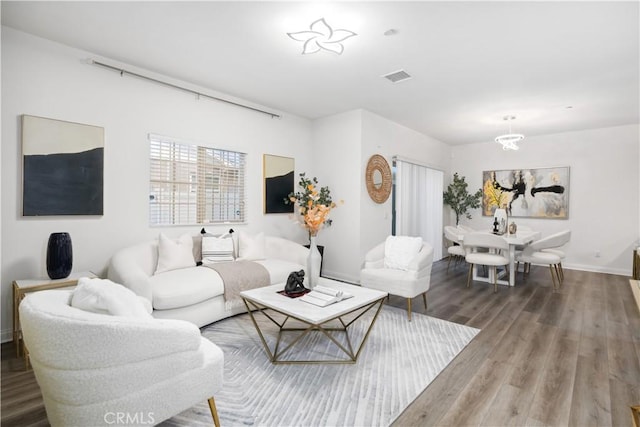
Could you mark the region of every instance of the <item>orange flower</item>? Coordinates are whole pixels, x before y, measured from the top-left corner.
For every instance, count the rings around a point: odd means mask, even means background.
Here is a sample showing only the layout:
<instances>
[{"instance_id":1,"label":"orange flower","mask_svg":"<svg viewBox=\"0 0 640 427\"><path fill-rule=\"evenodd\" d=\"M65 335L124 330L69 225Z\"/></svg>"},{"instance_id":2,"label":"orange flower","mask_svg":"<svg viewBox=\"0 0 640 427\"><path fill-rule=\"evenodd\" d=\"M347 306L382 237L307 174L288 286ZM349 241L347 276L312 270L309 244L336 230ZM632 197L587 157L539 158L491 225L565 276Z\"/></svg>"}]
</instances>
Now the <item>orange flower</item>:
<instances>
[{"instance_id":1,"label":"orange flower","mask_svg":"<svg viewBox=\"0 0 640 427\"><path fill-rule=\"evenodd\" d=\"M302 191L291 193L284 199L285 203L292 203L296 205L298 214L296 218L301 225L305 227L311 236L315 236L324 225L328 226L332 223L329 217L331 210L337 206L331 199L330 190L326 187L316 188L318 182L316 178L310 179L306 178L305 173L301 173L299 184Z\"/></svg>"}]
</instances>

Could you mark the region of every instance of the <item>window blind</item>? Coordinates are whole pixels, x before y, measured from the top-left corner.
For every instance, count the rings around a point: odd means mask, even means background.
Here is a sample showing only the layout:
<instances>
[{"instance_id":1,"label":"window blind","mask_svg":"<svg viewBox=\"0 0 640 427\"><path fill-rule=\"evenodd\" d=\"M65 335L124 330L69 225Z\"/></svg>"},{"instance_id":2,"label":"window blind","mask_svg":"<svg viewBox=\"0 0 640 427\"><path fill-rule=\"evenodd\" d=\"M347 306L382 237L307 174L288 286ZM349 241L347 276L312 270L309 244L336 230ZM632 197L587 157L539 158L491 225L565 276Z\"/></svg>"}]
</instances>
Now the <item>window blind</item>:
<instances>
[{"instance_id":1,"label":"window blind","mask_svg":"<svg viewBox=\"0 0 640 427\"><path fill-rule=\"evenodd\" d=\"M245 221L245 182L246 154L238 152L200 146L172 138L150 134L150 177L149 220L151 225L188 225L222 223L237 223Z\"/></svg>"}]
</instances>

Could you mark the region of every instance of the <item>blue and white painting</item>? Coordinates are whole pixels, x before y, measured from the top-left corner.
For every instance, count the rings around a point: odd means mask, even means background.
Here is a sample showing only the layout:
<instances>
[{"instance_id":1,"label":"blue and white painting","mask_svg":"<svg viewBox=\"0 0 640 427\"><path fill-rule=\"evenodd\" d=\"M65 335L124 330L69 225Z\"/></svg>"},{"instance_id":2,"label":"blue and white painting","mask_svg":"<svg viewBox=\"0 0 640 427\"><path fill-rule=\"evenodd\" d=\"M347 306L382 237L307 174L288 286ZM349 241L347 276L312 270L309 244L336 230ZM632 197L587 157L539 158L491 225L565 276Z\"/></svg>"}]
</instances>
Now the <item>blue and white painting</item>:
<instances>
[{"instance_id":1,"label":"blue and white painting","mask_svg":"<svg viewBox=\"0 0 640 427\"><path fill-rule=\"evenodd\" d=\"M22 115L23 182L23 216L86 215L103 215L104 128L100 127L27 115Z\"/></svg>"}]
</instances>

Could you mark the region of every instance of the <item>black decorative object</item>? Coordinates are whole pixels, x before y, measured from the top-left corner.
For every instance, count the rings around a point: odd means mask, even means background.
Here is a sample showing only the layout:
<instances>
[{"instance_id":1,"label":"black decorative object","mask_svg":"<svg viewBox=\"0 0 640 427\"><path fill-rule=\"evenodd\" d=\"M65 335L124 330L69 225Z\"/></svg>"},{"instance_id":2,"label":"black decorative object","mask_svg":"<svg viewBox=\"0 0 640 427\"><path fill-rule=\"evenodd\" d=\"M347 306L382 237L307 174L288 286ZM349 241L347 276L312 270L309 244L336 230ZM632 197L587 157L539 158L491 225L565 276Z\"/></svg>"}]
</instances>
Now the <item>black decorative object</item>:
<instances>
[{"instance_id":1,"label":"black decorative object","mask_svg":"<svg viewBox=\"0 0 640 427\"><path fill-rule=\"evenodd\" d=\"M62 279L67 277L71 274L73 260L72 247L72 242L69 233L65 232L60 232L56 233L52 233L49 237L47 249L47 260L46 258L47 273L51 279Z\"/></svg>"},{"instance_id":2,"label":"black decorative object","mask_svg":"<svg viewBox=\"0 0 640 427\"><path fill-rule=\"evenodd\" d=\"M288 296L289 295L303 293L307 291L303 284L305 273L303 269L297 272L293 272L289 275L284 289Z\"/></svg>"}]
</instances>

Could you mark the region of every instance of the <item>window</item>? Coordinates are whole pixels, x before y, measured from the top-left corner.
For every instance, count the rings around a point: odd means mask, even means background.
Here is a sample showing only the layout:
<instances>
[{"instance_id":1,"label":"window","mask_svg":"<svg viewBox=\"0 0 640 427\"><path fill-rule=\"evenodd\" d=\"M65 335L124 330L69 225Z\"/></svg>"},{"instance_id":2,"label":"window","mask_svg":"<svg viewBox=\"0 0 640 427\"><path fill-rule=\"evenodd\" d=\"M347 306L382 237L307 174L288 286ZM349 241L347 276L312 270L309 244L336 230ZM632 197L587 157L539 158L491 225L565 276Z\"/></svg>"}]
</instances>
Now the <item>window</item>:
<instances>
[{"instance_id":1,"label":"window","mask_svg":"<svg viewBox=\"0 0 640 427\"><path fill-rule=\"evenodd\" d=\"M149 220L151 225L188 225L231 222L236 223L245 221L245 153L203 147L152 134L149 138L150 142L150 177Z\"/></svg>"}]
</instances>

